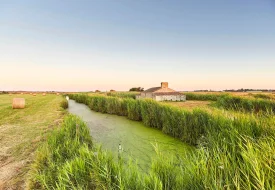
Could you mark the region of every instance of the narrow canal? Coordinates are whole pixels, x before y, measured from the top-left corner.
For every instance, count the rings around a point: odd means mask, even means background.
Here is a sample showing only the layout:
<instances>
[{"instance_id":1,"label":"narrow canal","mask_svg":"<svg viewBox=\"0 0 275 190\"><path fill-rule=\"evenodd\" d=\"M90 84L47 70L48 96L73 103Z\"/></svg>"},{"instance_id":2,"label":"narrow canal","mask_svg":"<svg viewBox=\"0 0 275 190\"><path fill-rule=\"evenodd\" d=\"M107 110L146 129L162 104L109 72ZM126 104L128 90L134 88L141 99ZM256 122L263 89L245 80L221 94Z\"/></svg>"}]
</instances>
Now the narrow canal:
<instances>
[{"instance_id":1,"label":"narrow canal","mask_svg":"<svg viewBox=\"0 0 275 190\"><path fill-rule=\"evenodd\" d=\"M145 169L150 166L151 160L152 157L156 156L155 148L157 144L159 152L160 150L164 155L168 154L172 154L176 156L181 156L184 152L193 150L191 147L177 139L171 137L163 133L159 130L147 127L141 122L133 121L126 118L126 117L100 113L93 111L86 105L77 103L73 100L69 100L69 106L68 111L82 118L87 124L90 129L91 135L94 141L101 144L103 148L109 150L113 152L115 156L118 156L119 144L123 150L121 154L125 158L131 157L135 161L136 161L141 169Z\"/></svg>"}]
</instances>

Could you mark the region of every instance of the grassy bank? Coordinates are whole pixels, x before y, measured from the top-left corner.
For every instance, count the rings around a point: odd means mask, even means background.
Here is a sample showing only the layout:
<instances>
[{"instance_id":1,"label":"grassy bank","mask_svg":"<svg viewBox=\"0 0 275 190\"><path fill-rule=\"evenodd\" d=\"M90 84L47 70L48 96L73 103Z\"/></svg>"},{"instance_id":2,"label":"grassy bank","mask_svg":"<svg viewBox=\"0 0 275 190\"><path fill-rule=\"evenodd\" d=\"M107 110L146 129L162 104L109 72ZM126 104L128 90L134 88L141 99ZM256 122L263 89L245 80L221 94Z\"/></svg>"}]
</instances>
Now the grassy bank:
<instances>
[{"instance_id":1,"label":"grassy bank","mask_svg":"<svg viewBox=\"0 0 275 190\"><path fill-rule=\"evenodd\" d=\"M135 163L130 162L126 163L113 157L112 154L102 150L91 141L89 131L85 124L77 116L71 116L66 117L61 128L55 130L36 154L36 158L31 170L29 184L29 189L126 189L149 190L153 189L158 190L179 189L273 189L275 185L274 179L275 175L275 162L274 157L275 143L274 138L270 135L261 136L257 139L249 138L244 135L238 135L233 132L231 138L234 138L235 146L230 145L223 139L224 143L207 145L202 142L196 152L188 153L181 158L165 157L159 151L157 159L153 160L150 170L146 173L140 172ZM212 140L208 138L208 143Z\"/></svg>"},{"instance_id":2,"label":"grassy bank","mask_svg":"<svg viewBox=\"0 0 275 190\"><path fill-rule=\"evenodd\" d=\"M180 160L174 160L171 158L165 158L159 153L158 159L153 162L150 171L146 174L140 171L135 163L129 162L125 165L123 161L115 158L108 152L104 151L99 147L93 143L90 137L89 131L84 122L77 117L70 115L65 118L62 126L54 131L43 146L38 150L34 164L30 173L30 178L28 182L28 188L33 189L126 189L148 190L157 189L181 189L184 182L181 177L184 172L180 170L181 165ZM175 170L175 164L180 164L179 168Z\"/></svg>"},{"instance_id":3,"label":"grassy bank","mask_svg":"<svg viewBox=\"0 0 275 190\"><path fill-rule=\"evenodd\" d=\"M0 168L0 189L10 188L11 189L24 189L26 176L29 164L33 158L33 154L40 143L40 142L44 140L49 131L62 120L64 113L60 107L60 103L62 100L62 96L50 95L43 96L37 94L36 96L28 95L15 94L13 95L0 95ZM26 101L26 109L12 109L12 99L16 97L23 97Z\"/></svg>"}]
</instances>

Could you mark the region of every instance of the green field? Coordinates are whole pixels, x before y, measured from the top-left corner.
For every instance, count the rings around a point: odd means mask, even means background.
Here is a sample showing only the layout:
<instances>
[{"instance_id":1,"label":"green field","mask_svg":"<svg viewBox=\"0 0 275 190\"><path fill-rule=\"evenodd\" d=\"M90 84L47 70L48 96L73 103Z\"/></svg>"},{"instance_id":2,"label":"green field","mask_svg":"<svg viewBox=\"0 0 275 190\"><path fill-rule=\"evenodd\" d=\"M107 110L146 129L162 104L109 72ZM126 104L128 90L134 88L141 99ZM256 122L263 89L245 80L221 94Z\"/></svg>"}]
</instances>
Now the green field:
<instances>
[{"instance_id":1,"label":"green field","mask_svg":"<svg viewBox=\"0 0 275 190\"><path fill-rule=\"evenodd\" d=\"M71 94L70 97L80 103L86 104L90 109L99 112L124 116L131 120L139 121L149 127L155 128L194 147L195 151L187 153L181 157L165 156L155 146L159 156L151 160L151 166L147 173L140 171L135 163L116 160L113 154L98 147L90 137L89 130L82 120L74 116L68 116L64 121L61 128L56 128L53 132L47 133L62 120L63 112L60 106L66 108L67 104L57 95L37 96L23 95L28 103L26 108L22 110L12 110L10 102L13 96L0 95L1 125L1 147L8 147L1 150L1 171L6 167L5 163L13 164L26 162L18 173L14 172L7 182L17 188L24 187L26 181L29 189L132 189L140 190L147 189L163 190L202 189L245 189L258 190L262 189L271 190L275 188L275 122L273 108L273 99L268 99L264 96L248 97L232 95L216 95L191 95L195 100L171 103L167 102L161 103L150 100L135 100L131 94L122 93L109 96L93 93L92 95L82 94ZM33 154L40 142L45 139L36 153L35 160ZM31 163L28 180L26 179L29 163ZM17 165L13 171L17 171ZM45 134L49 134L46 138Z\"/></svg>"},{"instance_id":2,"label":"green field","mask_svg":"<svg viewBox=\"0 0 275 190\"><path fill-rule=\"evenodd\" d=\"M0 95L0 172L0 189L7 187L17 189L22 189L24 188L29 164L32 162L34 153L41 141L45 139L45 135L61 122L64 114L64 112L60 107L60 102L64 99L60 96L52 95L43 96L38 94L34 96L27 94L23 95L19 94L15 94L11 95ZM12 109L12 98L19 97L25 98L26 102L26 106L25 109Z\"/></svg>"}]
</instances>

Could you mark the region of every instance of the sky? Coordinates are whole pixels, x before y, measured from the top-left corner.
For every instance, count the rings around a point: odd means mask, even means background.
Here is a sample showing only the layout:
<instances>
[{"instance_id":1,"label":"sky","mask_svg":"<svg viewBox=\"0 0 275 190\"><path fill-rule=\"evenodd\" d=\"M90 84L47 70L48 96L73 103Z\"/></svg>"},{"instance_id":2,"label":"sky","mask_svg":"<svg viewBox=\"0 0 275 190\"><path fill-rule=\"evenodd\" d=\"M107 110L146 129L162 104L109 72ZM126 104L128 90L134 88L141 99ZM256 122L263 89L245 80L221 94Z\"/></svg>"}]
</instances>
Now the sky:
<instances>
[{"instance_id":1,"label":"sky","mask_svg":"<svg viewBox=\"0 0 275 190\"><path fill-rule=\"evenodd\" d=\"M201 89L216 90L246 88L275 89L275 0L128 0L32 0L10 1L0 0L0 90L48 90L65 91L124 90L128 90L132 87L142 87L147 88L159 86L161 82L169 82L169 87L178 90L196 90Z\"/></svg>"}]
</instances>

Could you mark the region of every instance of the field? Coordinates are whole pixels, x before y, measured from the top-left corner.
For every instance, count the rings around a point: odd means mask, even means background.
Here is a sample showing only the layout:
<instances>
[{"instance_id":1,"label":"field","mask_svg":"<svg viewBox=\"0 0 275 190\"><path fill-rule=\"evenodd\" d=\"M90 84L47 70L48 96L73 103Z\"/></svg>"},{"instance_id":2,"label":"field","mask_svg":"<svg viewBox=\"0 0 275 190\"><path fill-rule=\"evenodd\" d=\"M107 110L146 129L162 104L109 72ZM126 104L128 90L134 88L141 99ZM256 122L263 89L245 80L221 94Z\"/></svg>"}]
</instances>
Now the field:
<instances>
[{"instance_id":1,"label":"field","mask_svg":"<svg viewBox=\"0 0 275 190\"><path fill-rule=\"evenodd\" d=\"M192 110L196 108L210 109L211 108L210 105L212 102L210 101L199 101L189 100L191 101L181 102L161 102L164 104L178 107L187 109L188 110Z\"/></svg>"},{"instance_id":2,"label":"field","mask_svg":"<svg viewBox=\"0 0 275 190\"><path fill-rule=\"evenodd\" d=\"M210 111L217 111L213 105L213 102L217 101L220 97L227 96L238 98L241 98L247 100L275 100L275 94L271 92L181 92L186 95L188 101L184 102L162 102L165 104L169 104L173 106L176 106L190 110L192 110L196 108L201 108ZM87 93L87 95L92 96L107 96L123 98L130 98L135 99L135 96L139 94L139 92L101 92L99 93Z\"/></svg>"},{"instance_id":3,"label":"field","mask_svg":"<svg viewBox=\"0 0 275 190\"><path fill-rule=\"evenodd\" d=\"M154 145L159 156L151 161L151 166L147 173L140 171L135 163L118 160L107 150L102 150L90 137L89 130L86 125L81 119L71 115L66 117L61 127L56 129L49 133L55 124L62 120L63 112L60 107L66 108L68 105L59 96L51 95L45 97L39 96L35 97L24 95L29 103L25 110L13 110L9 107L12 96L1 95L1 133L1 147L7 147L6 157L1 158L1 163L10 163L0 168L11 167L8 171L16 171L19 167L15 164L27 162L21 168L19 173L13 172L8 180L8 184L21 185L26 181L27 166L31 162L27 186L31 189L149 189L161 190L166 189L256 189L274 189L275 185L275 132L274 105L273 94L257 95L247 95L212 93L188 93L186 102L158 102L151 100L135 100L133 93L111 93L69 94L70 98L87 105L91 109L98 112L124 116L131 120L138 121L149 127L155 128L194 147L196 151L188 152L181 157L163 156L156 145ZM43 142L36 153L34 161L32 154L42 140ZM44 134L49 134L46 139Z\"/></svg>"},{"instance_id":4,"label":"field","mask_svg":"<svg viewBox=\"0 0 275 190\"><path fill-rule=\"evenodd\" d=\"M0 95L0 172L0 189L4 189L8 187L11 189L22 189L25 187L26 175L28 171L28 168L33 159L34 152L50 131L61 122L64 114L64 111L60 108L60 104L63 98L61 96L51 95L42 96L40 93L35 96L27 94L23 95L19 94L15 95ZM13 97L23 97L26 101L26 109L12 109L11 104Z\"/></svg>"}]
</instances>

